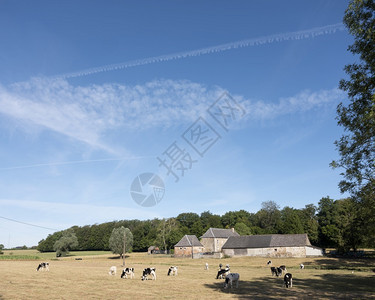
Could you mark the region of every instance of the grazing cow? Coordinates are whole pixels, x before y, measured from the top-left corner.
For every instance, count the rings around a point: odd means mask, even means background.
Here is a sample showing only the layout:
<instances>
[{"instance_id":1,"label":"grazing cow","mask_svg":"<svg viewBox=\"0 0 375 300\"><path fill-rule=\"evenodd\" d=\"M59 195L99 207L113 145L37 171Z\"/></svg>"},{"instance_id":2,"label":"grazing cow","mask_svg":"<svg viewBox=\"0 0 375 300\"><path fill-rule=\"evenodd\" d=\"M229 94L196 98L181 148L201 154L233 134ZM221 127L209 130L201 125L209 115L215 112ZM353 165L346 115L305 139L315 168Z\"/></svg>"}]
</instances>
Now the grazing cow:
<instances>
[{"instance_id":1,"label":"grazing cow","mask_svg":"<svg viewBox=\"0 0 375 300\"><path fill-rule=\"evenodd\" d=\"M115 266L111 266L109 271L109 275L116 275L117 271L117 267Z\"/></svg>"},{"instance_id":2,"label":"grazing cow","mask_svg":"<svg viewBox=\"0 0 375 300\"><path fill-rule=\"evenodd\" d=\"M218 271L216 279L220 279L218 278L222 279L230 273L230 269L228 268L224 268L226 269L221 269Z\"/></svg>"},{"instance_id":3,"label":"grazing cow","mask_svg":"<svg viewBox=\"0 0 375 300\"><path fill-rule=\"evenodd\" d=\"M39 264L36 270L38 271L41 270L49 271L49 263L47 262L43 262Z\"/></svg>"},{"instance_id":4,"label":"grazing cow","mask_svg":"<svg viewBox=\"0 0 375 300\"><path fill-rule=\"evenodd\" d=\"M205 270L208 270L209 268L209 266L207 262L205 264Z\"/></svg>"},{"instance_id":5,"label":"grazing cow","mask_svg":"<svg viewBox=\"0 0 375 300\"><path fill-rule=\"evenodd\" d=\"M276 275L278 278L282 273L282 269L275 267L270 267L272 276Z\"/></svg>"},{"instance_id":6,"label":"grazing cow","mask_svg":"<svg viewBox=\"0 0 375 300\"><path fill-rule=\"evenodd\" d=\"M156 280L156 269L154 268L146 268L143 270L142 281L144 280L148 280L148 276L151 275L153 280Z\"/></svg>"},{"instance_id":7,"label":"grazing cow","mask_svg":"<svg viewBox=\"0 0 375 300\"><path fill-rule=\"evenodd\" d=\"M233 282L237 283L236 284L236 288L238 288L239 281L240 275L237 273L231 273L226 276L225 281L224 287L225 289L230 285L231 289L233 286Z\"/></svg>"},{"instance_id":8,"label":"grazing cow","mask_svg":"<svg viewBox=\"0 0 375 300\"><path fill-rule=\"evenodd\" d=\"M272 261L270 259L267 263L267 265L271 265L272 263Z\"/></svg>"},{"instance_id":9,"label":"grazing cow","mask_svg":"<svg viewBox=\"0 0 375 300\"><path fill-rule=\"evenodd\" d=\"M167 275L169 276L172 275L177 276L178 271L178 267L176 266L171 266L168 271Z\"/></svg>"},{"instance_id":10,"label":"grazing cow","mask_svg":"<svg viewBox=\"0 0 375 300\"><path fill-rule=\"evenodd\" d=\"M292 287L292 274L290 273L286 273L284 277L284 283L286 288Z\"/></svg>"},{"instance_id":11,"label":"grazing cow","mask_svg":"<svg viewBox=\"0 0 375 300\"><path fill-rule=\"evenodd\" d=\"M304 264L301 263L300 265L300 269L304 269Z\"/></svg>"},{"instance_id":12,"label":"grazing cow","mask_svg":"<svg viewBox=\"0 0 375 300\"><path fill-rule=\"evenodd\" d=\"M284 265L282 265L278 268L281 269L282 273L281 271L281 276L282 274L287 272L286 266Z\"/></svg>"},{"instance_id":13,"label":"grazing cow","mask_svg":"<svg viewBox=\"0 0 375 300\"><path fill-rule=\"evenodd\" d=\"M125 278L127 279L129 275L131 280L134 276L134 268L128 268L130 267L123 269L121 276L121 278Z\"/></svg>"}]
</instances>

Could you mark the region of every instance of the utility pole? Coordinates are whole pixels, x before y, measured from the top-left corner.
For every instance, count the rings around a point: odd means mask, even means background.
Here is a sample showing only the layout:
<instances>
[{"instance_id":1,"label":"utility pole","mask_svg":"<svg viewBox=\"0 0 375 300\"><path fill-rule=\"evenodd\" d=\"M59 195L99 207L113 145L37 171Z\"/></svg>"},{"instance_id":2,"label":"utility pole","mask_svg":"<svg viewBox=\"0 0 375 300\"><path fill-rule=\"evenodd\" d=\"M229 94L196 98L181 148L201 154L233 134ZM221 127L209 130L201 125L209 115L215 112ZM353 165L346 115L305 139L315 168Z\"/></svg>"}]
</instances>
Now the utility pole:
<instances>
[{"instance_id":1,"label":"utility pole","mask_svg":"<svg viewBox=\"0 0 375 300\"><path fill-rule=\"evenodd\" d=\"M123 249L123 267L125 267L125 261L126 245L126 230L125 228L124 234Z\"/></svg>"}]
</instances>

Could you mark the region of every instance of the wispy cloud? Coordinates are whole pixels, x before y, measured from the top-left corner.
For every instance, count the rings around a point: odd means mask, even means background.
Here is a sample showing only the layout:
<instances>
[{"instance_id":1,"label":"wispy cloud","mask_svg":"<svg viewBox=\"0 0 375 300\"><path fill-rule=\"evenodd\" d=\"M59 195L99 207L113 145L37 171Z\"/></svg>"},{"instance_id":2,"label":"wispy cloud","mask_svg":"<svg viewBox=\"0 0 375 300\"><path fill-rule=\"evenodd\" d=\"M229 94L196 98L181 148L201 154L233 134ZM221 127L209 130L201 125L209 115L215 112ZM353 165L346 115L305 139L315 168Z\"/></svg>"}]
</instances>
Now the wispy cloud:
<instances>
[{"instance_id":1,"label":"wispy cloud","mask_svg":"<svg viewBox=\"0 0 375 300\"><path fill-rule=\"evenodd\" d=\"M263 100L256 101L246 100L243 101L243 105L245 105L248 113L247 117L256 120L263 120L274 119L280 116L290 114L301 113L321 108L328 105L337 105L338 101L344 98L344 93L340 90L336 88L328 90L313 91L305 90L293 96L281 98L276 102L267 102Z\"/></svg>"},{"instance_id":2,"label":"wispy cloud","mask_svg":"<svg viewBox=\"0 0 375 300\"><path fill-rule=\"evenodd\" d=\"M38 78L25 83L20 83L7 87L0 86L0 113L7 115L23 122L30 123L48 129L110 153L117 153L113 146L104 142L106 134L115 129L122 129L126 131L146 130L150 128L161 127L166 128L180 124L193 122L200 116L205 116L207 108L226 90L217 86L211 87L185 80L156 80L140 85L108 84L100 85L74 86L61 79L55 80ZM343 94L337 89L314 91L303 91L293 96L271 101L256 101L240 96L232 95L245 107L247 114L246 120L254 120L273 119L286 114L301 113L337 102ZM130 153L125 154L132 158Z\"/></svg>"},{"instance_id":3,"label":"wispy cloud","mask_svg":"<svg viewBox=\"0 0 375 300\"><path fill-rule=\"evenodd\" d=\"M58 79L37 78L26 82L14 84L9 87L0 86L0 113L10 116L18 120L43 127L87 144L95 148L103 149L112 153L116 152L112 147L103 142L105 133L112 129L121 128L128 130L140 130L158 126L168 127L178 122L191 121L224 91L217 87L209 89L202 85L188 81L157 80L141 85L132 86L117 84L74 86L64 80Z\"/></svg>"},{"instance_id":4,"label":"wispy cloud","mask_svg":"<svg viewBox=\"0 0 375 300\"><path fill-rule=\"evenodd\" d=\"M341 23L337 23L320 27L316 27L311 29L299 31L282 33L250 39L243 40L194 50L170 54L152 57L115 64L102 66L56 76L54 78L61 78L65 79L70 78L86 76L98 73L130 68L145 65L186 58L222 52L240 48L257 46L287 41L307 39L313 38L319 36L336 33L336 32L345 30L345 26Z\"/></svg>"}]
</instances>

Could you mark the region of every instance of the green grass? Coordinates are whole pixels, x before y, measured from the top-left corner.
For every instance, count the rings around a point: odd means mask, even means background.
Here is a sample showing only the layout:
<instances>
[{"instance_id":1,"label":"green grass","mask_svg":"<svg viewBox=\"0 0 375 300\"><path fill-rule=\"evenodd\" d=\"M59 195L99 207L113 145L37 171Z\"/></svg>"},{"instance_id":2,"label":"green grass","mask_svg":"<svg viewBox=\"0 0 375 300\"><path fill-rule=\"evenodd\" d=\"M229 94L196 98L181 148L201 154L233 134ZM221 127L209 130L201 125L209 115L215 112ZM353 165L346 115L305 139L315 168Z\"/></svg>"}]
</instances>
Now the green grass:
<instances>
[{"instance_id":1,"label":"green grass","mask_svg":"<svg viewBox=\"0 0 375 300\"><path fill-rule=\"evenodd\" d=\"M42 253L37 250L33 249L29 249L27 250L4 250L4 254L0 256L0 260L57 260L55 252L46 252ZM93 256L109 255L112 253L109 251L73 251L68 254L68 256L60 259L73 258Z\"/></svg>"},{"instance_id":2,"label":"green grass","mask_svg":"<svg viewBox=\"0 0 375 300\"><path fill-rule=\"evenodd\" d=\"M0 255L0 260L37 260L42 259L38 256L30 255Z\"/></svg>"}]
</instances>

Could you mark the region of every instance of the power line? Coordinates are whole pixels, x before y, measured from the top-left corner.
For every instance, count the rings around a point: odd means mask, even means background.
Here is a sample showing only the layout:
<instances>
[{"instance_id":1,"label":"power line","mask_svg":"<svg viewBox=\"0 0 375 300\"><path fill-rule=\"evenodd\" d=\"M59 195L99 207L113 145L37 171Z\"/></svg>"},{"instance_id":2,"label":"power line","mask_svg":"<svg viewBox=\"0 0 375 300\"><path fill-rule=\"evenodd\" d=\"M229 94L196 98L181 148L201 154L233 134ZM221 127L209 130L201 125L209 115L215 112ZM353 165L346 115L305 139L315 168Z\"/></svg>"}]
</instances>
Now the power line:
<instances>
[{"instance_id":1,"label":"power line","mask_svg":"<svg viewBox=\"0 0 375 300\"><path fill-rule=\"evenodd\" d=\"M57 229L41 226L29 223L24 222L9 218L1 216L0 217L0 218L10 221L17 223L23 224L26 225L40 228L54 231L58 231L60 229Z\"/></svg>"}]
</instances>

